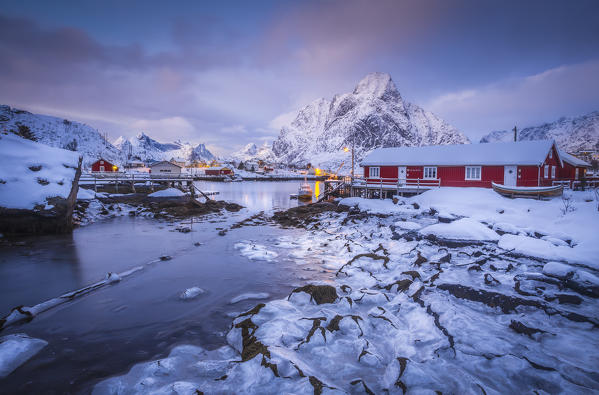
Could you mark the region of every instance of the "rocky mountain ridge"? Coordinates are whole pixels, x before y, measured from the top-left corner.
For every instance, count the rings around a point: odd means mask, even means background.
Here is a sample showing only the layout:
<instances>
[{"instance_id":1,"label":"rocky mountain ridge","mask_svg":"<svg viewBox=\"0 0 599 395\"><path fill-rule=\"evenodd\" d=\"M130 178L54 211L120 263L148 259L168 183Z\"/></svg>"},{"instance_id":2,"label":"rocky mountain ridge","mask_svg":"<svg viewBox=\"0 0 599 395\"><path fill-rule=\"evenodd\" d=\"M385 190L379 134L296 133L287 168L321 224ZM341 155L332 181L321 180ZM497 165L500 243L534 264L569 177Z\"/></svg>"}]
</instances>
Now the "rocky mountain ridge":
<instances>
[{"instance_id":1,"label":"rocky mountain ridge","mask_svg":"<svg viewBox=\"0 0 599 395\"><path fill-rule=\"evenodd\" d=\"M373 149L381 147L434 145L445 144L464 144L470 142L466 136L437 116L424 110L418 106L404 101L390 75L385 73L371 73L361 80L351 93L335 95L331 101L323 98L316 100L300 110L294 121L282 128L277 139L273 144L273 152L278 162L300 165L310 163L314 166L329 168L337 167L342 162L348 163L350 157L342 148L354 145L357 162Z\"/></svg>"},{"instance_id":2,"label":"rocky mountain ridge","mask_svg":"<svg viewBox=\"0 0 599 395\"><path fill-rule=\"evenodd\" d=\"M595 111L588 114L576 117L563 117L553 122L547 123L537 126L527 127L517 132L517 139L520 141L554 139L559 147L567 152L577 152L583 150L599 150L599 111ZM513 141L513 131L494 131L481 138L480 143L507 141Z\"/></svg>"}]
</instances>

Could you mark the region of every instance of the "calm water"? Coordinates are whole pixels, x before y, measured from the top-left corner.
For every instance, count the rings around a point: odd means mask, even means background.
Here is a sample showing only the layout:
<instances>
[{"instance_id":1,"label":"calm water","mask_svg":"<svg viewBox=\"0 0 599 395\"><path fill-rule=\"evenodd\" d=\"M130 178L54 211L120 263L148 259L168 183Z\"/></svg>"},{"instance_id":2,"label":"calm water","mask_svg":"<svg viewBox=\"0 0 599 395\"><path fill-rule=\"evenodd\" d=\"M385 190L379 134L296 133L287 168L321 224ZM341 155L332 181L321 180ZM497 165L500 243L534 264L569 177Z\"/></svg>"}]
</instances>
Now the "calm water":
<instances>
[{"instance_id":1,"label":"calm water","mask_svg":"<svg viewBox=\"0 0 599 395\"><path fill-rule=\"evenodd\" d=\"M216 199L229 201L238 203L251 210L256 211L270 211L280 209L287 209L304 203L294 199L290 199L290 194L297 194L299 187L303 180L276 182L256 181L232 182L225 183L221 182L198 181L194 183L201 191L218 191L221 193L215 196ZM313 182L308 182L311 186L315 197L320 193L324 187L321 181Z\"/></svg>"},{"instance_id":2,"label":"calm water","mask_svg":"<svg viewBox=\"0 0 599 395\"><path fill-rule=\"evenodd\" d=\"M175 345L183 343L213 348L222 345L234 313L244 311L258 303L255 299L229 304L233 297L246 292L269 292L271 299L286 296L293 287L314 279L326 279L331 276L312 263L300 266L286 256L290 251L275 249L272 245L277 238L284 235L292 236L302 230L285 230L271 226L262 226L258 233L254 227L245 227L229 231L225 236L219 236L218 231L259 211L287 208L299 203L289 199L289 194L296 191L299 182L263 182L217 183L199 182L200 189L222 191L218 198L239 203L249 208L238 213L206 217L192 225L194 231L184 234L173 229L181 223L125 217L102 221L76 230L72 235L28 238L25 246L0 248L0 316L4 316L14 306L36 304L103 279L107 272L120 272L142 264L145 269L117 283L41 314L29 323L7 328L0 335L23 333L48 341L48 346L28 362L0 381L0 393L86 393L100 379L125 372L135 363L164 356ZM279 253L279 258L273 262L253 261L240 255L233 245L242 239L265 245ZM189 301L179 299L180 293L194 285L205 289L207 293ZM173 256L171 260L147 264L163 255Z\"/></svg>"}]
</instances>

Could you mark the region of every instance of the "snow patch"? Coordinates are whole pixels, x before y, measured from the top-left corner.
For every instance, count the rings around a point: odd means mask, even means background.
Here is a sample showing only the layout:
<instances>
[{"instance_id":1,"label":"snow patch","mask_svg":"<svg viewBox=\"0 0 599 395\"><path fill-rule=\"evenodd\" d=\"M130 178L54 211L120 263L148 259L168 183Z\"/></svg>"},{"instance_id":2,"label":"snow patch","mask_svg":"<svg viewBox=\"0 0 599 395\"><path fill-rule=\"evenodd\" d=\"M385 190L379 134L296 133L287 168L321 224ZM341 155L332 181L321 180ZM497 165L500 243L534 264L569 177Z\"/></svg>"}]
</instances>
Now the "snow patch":
<instances>
[{"instance_id":1,"label":"snow patch","mask_svg":"<svg viewBox=\"0 0 599 395\"><path fill-rule=\"evenodd\" d=\"M48 344L46 341L40 339L32 338L22 333L17 334L12 334L0 338L0 378L6 377L12 372L35 355Z\"/></svg>"}]
</instances>

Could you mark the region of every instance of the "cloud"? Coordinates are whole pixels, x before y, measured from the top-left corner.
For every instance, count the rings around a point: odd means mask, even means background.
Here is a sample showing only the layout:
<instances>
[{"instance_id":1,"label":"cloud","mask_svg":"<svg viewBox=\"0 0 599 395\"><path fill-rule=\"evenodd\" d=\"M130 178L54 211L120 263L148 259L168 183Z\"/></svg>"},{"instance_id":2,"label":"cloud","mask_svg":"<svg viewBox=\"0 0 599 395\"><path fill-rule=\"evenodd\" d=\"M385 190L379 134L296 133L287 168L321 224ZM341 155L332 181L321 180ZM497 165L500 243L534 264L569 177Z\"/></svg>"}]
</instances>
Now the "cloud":
<instances>
[{"instance_id":1,"label":"cloud","mask_svg":"<svg viewBox=\"0 0 599 395\"><path fill-rule=\"evenodd\" d=\"M295 110L293 111L287 112L279 115L270 121L268 125L270 128L278 132L281 128L290 124L296 118L299 111Z\"/></svg>"},{"instance_id":2,"label":"cloud","mask_svg":"<svg viewBox=\"0 0 599 395\"><path fill-rule=\"evenodd\" d=\"M522 127L532 126L556 120L562 116L576 116L599 109L599 59L588 62L561 66L528 76L507 79L479 87L444 94L434 98L422 106L436 113L477 141L482 135L494 130L510 129L515 125Z\"/></svg>"},{"instance_id":3,"label":"cloud","mask_svg":"<svg viewBox=\"0 0 599 395\"><path fill-rule=\"evenodd\" d=\"M171 117L153 120L145 119L136 120L129 125L130 129L138 131L149 131L154 138L164 141L172 141L178 139L187 139L194 135L195 129L193 125L189 121L182 117Z\"/></svg>"}]
</instances>

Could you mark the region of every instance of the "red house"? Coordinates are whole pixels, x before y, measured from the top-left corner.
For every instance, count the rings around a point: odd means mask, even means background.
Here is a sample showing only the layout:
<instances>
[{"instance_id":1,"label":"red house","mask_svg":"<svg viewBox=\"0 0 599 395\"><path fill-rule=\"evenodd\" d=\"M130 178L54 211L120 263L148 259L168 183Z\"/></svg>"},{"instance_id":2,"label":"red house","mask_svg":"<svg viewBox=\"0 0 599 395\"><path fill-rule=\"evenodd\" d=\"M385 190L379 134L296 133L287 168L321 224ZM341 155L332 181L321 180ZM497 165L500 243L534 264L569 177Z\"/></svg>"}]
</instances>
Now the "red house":
<instances>
[{"instance_id":1,"label":"red house","mask_svg":"<svg viewBox=\"0 0 599 395\"><path fill-rule=\"evenodd\" d=\"M215 176L226 175L232 175L234 171L230 168L226 167L211 167L205 169L205 175L211 175Z\"/></svg>"},{"instance_id":2,"label":"red house","mask_svg":"<svg viewBox=\"0 0 599 395\"><path fill-rule=\"evenodd\" d=\"M93 173L94 172L114 172L118 171L118 167L112 163L105 160L105 159L101 158L100 159L93 163L91 167Z\"/></svg>"},{"instance_id":3,"label":"red house","mask_svg":"<svg viewBox=\"0 0 599 395\"><path fill-rule=\"evenodd\" d=\"M462 187L480 187L491 188L492 182L509 186L547 186L561 178L564 165L553 140L494 143L409 147L379 148L370 153L361 164L364 168L364 176L367 186L375 187L379 185L382 190L386 185L390 188L401 186L435 187L439 186Z\"/></svg>"},{"instance_id":4,"label":"red house","mask_svg":"<svg viewBox=\"0 0 599 395\"><path fill-rule=\"evenodd\" d=\"M563 163L563 167L560 172L560 179L567 181L571 181L578 180L585 177L587 169L591 167L588 163L574 156L564 152L560 150L559 154L562 159Z\"/></svg>"}]
</instances>

